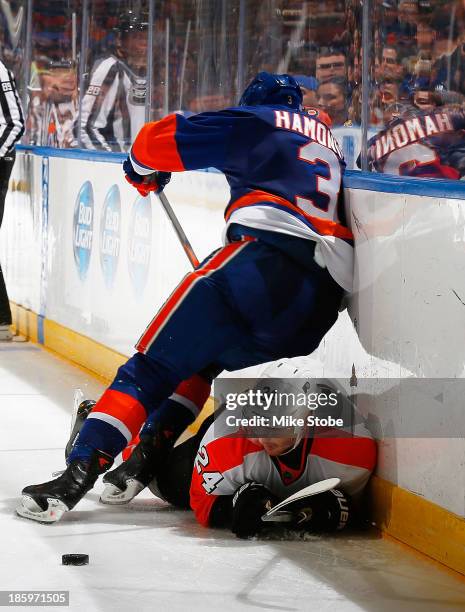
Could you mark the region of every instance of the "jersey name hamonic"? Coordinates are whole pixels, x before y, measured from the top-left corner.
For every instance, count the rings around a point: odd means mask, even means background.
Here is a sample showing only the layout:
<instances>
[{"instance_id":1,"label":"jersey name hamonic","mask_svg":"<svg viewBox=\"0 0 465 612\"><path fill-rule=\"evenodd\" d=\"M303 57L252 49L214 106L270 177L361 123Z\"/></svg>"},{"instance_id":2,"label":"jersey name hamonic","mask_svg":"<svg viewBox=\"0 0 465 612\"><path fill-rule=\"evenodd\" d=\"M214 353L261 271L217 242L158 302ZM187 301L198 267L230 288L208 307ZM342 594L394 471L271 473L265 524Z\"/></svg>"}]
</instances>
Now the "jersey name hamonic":
<instances>
[{"instance_id":1,"label":"jersey name hamonic","mask_svg":"<svg viewBox=\"0 0 465 612\"><path fill-rule=\"evenodd\" d=\"M341 184L345 164L339 147L330 131L324 124L302 112L291 112L282 107L261 106L232 108L216 112L207 112L187 118L181 115L170 115L158 122L146 124L139 133L131 150L131 160L136 171L141 174L150 174L154 169L174 172L214 167L224 173L231 189L231 197L225 212L226 226L236 223L252 228L290 235L318 242L324 262L334 279L349 292L352 288L353 258L353 236L345 221Z\"/></svg>"},{"instance_id":2,"label":"jersey name hamonic","mask_svg":"<svg viewBox=\"0 0 465 612\"><path fill-rule=\"evenodd\" d=\"M322 123L309 116L294 112L275 110L275 124L277 128L282 128L303 134L306 137L318 142L322 146L332 149L341 160L343 158L343 154L337 142L334 138L330 130Z\"/></svg>"}]
</instances>

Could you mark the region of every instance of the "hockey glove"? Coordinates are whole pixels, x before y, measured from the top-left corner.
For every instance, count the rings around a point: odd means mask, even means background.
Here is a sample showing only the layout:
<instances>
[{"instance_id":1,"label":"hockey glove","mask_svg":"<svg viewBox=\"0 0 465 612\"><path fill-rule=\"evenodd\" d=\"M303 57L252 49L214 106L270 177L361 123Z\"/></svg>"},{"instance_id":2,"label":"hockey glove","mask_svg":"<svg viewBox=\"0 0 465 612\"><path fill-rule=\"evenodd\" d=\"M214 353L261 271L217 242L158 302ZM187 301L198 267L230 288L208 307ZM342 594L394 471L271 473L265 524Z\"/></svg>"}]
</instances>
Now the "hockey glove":
<instances>
[{"instance_id":1,"label":"hockey glove","mask_svg":"<svg viewBox=\"0 0 465 612\"><path fill-rule=\"evenodd\" d=\"M307 499L302 499L302 508L291 508L295 514L294 528L312 532L329 532L341 530L345 528L349 520L351 508L350 499L346 494L335 489L326 492Z\"/></svg>"},{"instance_id":2,"label":"hockey glove","mask_svg":"<svg viewBox=\"0 0 465 612\"><path fill-rule=\"evenodd\" d=\"M169 182L171 178L171 173L159 171L156 171L148 175L141 175L136 172L133 167L129 157L128 157L123 164L123 168L127 182L137 189L137 190L144 198L151 192L160 193Z\"/></svg>"},{"instance_id":3,"label":"hockey glove","mask_svg":"<svg viewBox=\"0 0 465 612\"><path fill-rule=\"evenodd\" d=\"M233 498L232 525L231 530L240 538L246 538L251 537L259 533L264 524L260 518L277 502L277 498L264 486L260 484L252 482L248 482L240 487L236 492Z\"/></svg>"}]
</instances>

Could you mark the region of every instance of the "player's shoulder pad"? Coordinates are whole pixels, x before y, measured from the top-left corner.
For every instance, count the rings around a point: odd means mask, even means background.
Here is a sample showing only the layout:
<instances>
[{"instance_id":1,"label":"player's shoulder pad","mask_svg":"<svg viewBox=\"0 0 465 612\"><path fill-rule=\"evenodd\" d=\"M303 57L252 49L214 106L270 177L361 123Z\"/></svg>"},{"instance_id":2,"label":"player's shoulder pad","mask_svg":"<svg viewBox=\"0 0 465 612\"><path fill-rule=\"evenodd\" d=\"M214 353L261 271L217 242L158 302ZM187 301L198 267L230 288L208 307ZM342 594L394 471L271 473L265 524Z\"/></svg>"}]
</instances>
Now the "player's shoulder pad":
<instances>
[{"instance_id":1,"label":"player's shoulder pad","mask_svg":"<svg viewBox=\"0 0 465 612\"><path fill-rule=\"evenodd\" d=\"M241 125L245 122L260 120L260 118L255 112L249 112L251 109L244 107L232 107L215 111L206 111L186 117L182 115L180 117L181 122L186 121L186 125L207 126L222 128L227 128L231 129L235 126Z\"/></svg>"},{"instance_id":2,"label":"player's shoulder pad","mask_svg":"<svg viewBox=\"0 0 465 612\"><path fill-rule=\"evenodd\" d=\"M221 110L207 110L200 113L182 112L176 112L175 114L186 119L195 121L202 120L213 120L217 118L242 118L255 116L243 107L229 107Z\"/></svg>"},{"instance_id":3,"label":"player's shoulder pad","mask_svg":"<svg viewBox=\"0 0 465 612\"><path fill-rule=\"evenodd\" d=\"M257 106L251 106L229 107L222 112L227 112L232 114L238 117L244 117L252 118L250 117L266 120L271 117L274 117L274 111L282 107L277 107L262 105Z\"/></svg>"}]
</instances>

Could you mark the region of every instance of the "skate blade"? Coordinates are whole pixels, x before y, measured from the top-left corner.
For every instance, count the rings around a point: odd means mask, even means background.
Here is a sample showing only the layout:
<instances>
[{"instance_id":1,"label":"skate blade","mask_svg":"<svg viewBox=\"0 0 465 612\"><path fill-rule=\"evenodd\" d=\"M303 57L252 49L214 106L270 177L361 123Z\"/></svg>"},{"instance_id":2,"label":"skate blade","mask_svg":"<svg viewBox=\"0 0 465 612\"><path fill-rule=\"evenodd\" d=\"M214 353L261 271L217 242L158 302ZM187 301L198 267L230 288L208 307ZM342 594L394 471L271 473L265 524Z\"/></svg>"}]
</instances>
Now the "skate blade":
<instances>
[{"instance_id":1,"label":"skate blade","mask_svg":"<svg viewBox=\"0 0 465 612\"><path fill-rule=\"evenodd\" d=\"M23 495L20 504L16 507L16 512L19 516L39 522L44 523L53 523L59 521L65 512L69 510L67 506L62 502L53 498L47 498L48 508L44 510L37 504L33 498L27 495Z\"/></svg>"},{"instance_id":2,"label":"skate blade","mask_svg":"<svg viewBox=\"0 0 465 612\"><path fill-rule=\"evenodd\" d=\"M133 478L126 481L126 489L122 491L114 485L106 482L105 488L100 497L100 502L109 505L122 505L128 503L142 491L146 487L141 483Z\"/></svg>"}]
</instances>

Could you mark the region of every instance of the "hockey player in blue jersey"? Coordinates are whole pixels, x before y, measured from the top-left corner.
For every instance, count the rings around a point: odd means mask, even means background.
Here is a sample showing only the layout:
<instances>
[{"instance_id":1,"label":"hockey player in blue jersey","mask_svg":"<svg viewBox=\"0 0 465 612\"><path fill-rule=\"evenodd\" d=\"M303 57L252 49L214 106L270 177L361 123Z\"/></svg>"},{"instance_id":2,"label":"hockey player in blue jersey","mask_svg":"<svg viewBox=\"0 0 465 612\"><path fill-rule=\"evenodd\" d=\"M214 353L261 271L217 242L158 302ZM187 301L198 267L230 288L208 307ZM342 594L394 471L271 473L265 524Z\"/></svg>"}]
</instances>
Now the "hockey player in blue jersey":
<instances>
[{"instance_id":1,"label":"hockey player in blue jersey","mask_svg":"<svg viewBox=\"0 0 465 612\"><path fill-rule=\"evenodd\" d=\"M153 319L136 345L137 352L119 369L114 380L91 411L68 458L68 468L58 479L24 488L19 514L38 520L51 519L73 508L150 417L153 443L148 452L159 453L166 438L179 435L193 415L186 406L167 399L181 385L208 380L222 369L234 370L282 358L311 354L336 320L343 292L352 289L353 247L352 234L345 221L341 184L345 164L339 147L329 128L319 119L317 110L310 114L302 110L302 92L292 76L260 73L245 90L238 107L186 117L176 114L143 126L124 165L127 180L142 193L162 190L171 173L214 166L224 173L232 192L226 211L225 245L213 253L183 279ZM170 432L163 429L165 411L176 409L177 418L170 415Z\"/></svg>"}]
</instances>

